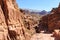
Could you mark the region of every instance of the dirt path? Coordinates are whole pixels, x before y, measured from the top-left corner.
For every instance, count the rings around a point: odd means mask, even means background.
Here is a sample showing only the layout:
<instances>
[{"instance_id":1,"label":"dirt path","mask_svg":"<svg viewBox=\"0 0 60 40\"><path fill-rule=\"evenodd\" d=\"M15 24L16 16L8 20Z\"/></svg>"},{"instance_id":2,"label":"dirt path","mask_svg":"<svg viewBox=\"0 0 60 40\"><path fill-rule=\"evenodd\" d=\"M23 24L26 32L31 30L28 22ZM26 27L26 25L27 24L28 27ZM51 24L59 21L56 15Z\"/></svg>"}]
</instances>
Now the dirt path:
<instances>
[{"instance_id":1,"label":"dirt path","mask_svg":"<svg viewBox=\"0 0 60 40\"><path fill-rule=\"evenodd\" d=\"M49 34L41 33L37 33L33 35L30 40L54 40L54 38L50 36L53 34Z\"/></svg>"}]
</instances>

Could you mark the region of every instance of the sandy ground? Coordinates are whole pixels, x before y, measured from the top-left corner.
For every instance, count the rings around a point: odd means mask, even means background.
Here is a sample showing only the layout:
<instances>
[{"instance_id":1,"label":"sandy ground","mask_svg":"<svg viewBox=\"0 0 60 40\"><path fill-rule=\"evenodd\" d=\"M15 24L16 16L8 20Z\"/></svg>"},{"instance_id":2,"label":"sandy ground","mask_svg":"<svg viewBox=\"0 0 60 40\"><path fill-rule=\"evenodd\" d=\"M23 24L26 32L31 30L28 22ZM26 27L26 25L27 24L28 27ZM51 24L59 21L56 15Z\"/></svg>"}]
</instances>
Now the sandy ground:
<instances>
[{"instance_id":1,"label":"sandy ground","mask_svg":"<svg viewBox=\"0 0 60 40\"><path fill-rule=\"evenodd\" d=\"M37 33L33 35L30 40L54 40L54 37L50 37L52 36L52 34L46 33Z\"/></svg>"}]
</instances>

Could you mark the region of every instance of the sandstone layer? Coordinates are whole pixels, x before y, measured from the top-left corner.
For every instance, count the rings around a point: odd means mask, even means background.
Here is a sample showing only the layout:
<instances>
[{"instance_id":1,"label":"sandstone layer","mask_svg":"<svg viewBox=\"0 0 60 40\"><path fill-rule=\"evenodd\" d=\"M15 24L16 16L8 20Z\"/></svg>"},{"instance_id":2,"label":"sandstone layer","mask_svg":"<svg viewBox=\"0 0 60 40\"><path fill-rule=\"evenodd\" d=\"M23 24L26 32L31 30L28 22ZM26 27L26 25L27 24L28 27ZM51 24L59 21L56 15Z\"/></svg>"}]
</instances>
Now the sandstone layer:
<instances>
[{"instance_id":1,"label":"sandstone layer","mask_svg":"<svg viewBox=\"0 0 60 40\"><path fill-rule=\"evenodd\" d=\"M16 3L16 0L0 0L0 37L1 35L0 40L25 40L24 35L24 28L23 21L21 16L22 16L18 7Z\"/></svg>"}]
</instances>

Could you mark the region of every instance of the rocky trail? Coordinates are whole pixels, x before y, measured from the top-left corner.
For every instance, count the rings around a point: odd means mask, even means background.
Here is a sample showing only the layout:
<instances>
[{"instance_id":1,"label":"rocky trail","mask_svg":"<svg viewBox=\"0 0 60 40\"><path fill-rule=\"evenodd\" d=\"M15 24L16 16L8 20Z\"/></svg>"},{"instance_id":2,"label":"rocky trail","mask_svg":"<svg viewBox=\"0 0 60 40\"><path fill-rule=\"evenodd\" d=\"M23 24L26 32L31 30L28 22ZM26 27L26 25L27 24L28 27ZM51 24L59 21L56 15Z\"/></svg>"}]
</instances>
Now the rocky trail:
<instances>
[{"instance_id":1,"label":"rocky trail","mask_svg":"<svg viewBox=\"0 0 60 40\"><path fill-rule=\"evenodd\" d=\"M52 34L44 33L37 33L33 35L30 40L54 40L54 37L50 37L52 36Z\"/></svg>"}]
</instances>

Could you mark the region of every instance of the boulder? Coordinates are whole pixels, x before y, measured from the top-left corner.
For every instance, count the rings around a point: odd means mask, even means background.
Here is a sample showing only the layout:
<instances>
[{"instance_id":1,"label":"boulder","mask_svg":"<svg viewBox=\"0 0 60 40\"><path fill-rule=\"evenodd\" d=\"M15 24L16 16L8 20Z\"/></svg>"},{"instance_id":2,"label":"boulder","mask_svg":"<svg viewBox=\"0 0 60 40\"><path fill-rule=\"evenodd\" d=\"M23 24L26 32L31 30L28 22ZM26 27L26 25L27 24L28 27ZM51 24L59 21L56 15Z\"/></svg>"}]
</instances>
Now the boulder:
<instances>
[{"instance_id":1,"label":"boulder","mask_svg":"<svg viewBox=\"0 0 60 40\"><path fill-rule=\"evenodd\" d=\"M55 36L55 40L60 40L60 30L59 29L55 29L57 30L54 30L53 35L54 38Z\"/></svg>"}]
</instances>

